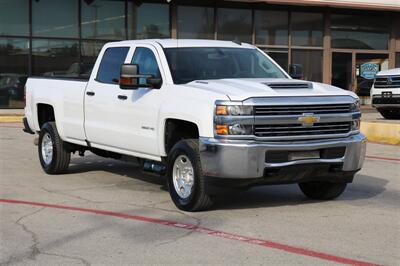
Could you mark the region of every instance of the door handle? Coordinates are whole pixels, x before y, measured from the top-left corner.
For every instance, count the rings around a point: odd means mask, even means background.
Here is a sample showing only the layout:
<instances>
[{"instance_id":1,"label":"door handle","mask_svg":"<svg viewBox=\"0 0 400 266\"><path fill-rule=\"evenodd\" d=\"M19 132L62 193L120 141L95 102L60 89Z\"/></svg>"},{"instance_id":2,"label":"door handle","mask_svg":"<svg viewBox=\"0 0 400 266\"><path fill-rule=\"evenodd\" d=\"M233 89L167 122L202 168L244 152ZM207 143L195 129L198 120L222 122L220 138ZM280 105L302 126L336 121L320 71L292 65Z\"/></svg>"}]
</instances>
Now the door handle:
<instances>
[{"instance_id":1,"label":"door handle","mask_svg":"<svg viewBox=\"0 0 400 266\"><path fill-rule=\"evenodd\" d=\"M126 100L128 97L125 95L118 95L118 99L122 100Z\"/></svg>"},{"instance_id":2,"label":"door handle","mask_svg":"<svg viewBox=\"0 0 400 266\"><path fill-rule=\"evenodd\" d=\"M89 96L94 96L95 94L95 92L89 91L88 91L85 93Z\"/></svg>"}]
</instances>

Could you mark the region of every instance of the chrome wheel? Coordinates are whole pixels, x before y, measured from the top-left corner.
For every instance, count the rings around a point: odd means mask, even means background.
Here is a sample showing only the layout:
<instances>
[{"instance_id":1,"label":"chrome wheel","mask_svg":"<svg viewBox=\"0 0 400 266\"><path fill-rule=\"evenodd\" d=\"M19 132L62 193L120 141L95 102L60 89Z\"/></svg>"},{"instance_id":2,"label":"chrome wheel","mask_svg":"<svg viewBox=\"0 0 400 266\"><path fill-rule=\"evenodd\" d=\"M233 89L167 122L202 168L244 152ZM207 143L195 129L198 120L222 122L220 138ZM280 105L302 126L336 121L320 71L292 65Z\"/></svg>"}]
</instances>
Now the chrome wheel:
<instances>
[{"instance_id":1,"label":"chrome wheel","mask_svg":"<svg viewBox=\"0 0 400 266\"><path fill-rule=\"evenodd\" d=\"M194 184L194 170L192 164L189 159L186 155L181 155L176 158L173 166L173 170L172 177L175 190L180 197L184 199L188 198L192 192L192 188Z\"/></svg>"},{"instance_id":2,"label":"chrome wheel","mask_svg":"<svg viewBox=\"0 0 400 266\"><path fill-rule=\"evenodd\" d=\"M41 146L41 152L42 158L46 165L48 165L52 162L53 156L53 143L51 137L49 133L45 133L43 136Z\"/></svg>"}]
</instances>

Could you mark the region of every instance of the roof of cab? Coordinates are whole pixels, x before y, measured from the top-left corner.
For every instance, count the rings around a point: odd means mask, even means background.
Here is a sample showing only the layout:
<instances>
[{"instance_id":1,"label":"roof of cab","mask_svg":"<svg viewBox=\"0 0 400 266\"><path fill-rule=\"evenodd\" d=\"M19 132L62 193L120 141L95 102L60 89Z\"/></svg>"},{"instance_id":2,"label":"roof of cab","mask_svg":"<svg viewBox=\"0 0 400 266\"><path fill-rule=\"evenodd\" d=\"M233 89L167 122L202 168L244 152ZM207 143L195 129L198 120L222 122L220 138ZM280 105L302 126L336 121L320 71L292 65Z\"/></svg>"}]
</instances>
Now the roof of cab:
<instances>
[{"instance_id":1,"label":"roof of cab","mask_svg":"<svg viewBox=\"0 0 400 266\"><path fill-rule=\"evenodd\" d=\"M230 41L209 40L193 39L145 39L143 40L129 40L117 42L110 43L108 44L113 44L134 45L139 43L144 44L159 44L164 48L199 47L216 47L239 48L254 48L254 46L246 43L242 43Z\"/></svg>"}]
</instances>

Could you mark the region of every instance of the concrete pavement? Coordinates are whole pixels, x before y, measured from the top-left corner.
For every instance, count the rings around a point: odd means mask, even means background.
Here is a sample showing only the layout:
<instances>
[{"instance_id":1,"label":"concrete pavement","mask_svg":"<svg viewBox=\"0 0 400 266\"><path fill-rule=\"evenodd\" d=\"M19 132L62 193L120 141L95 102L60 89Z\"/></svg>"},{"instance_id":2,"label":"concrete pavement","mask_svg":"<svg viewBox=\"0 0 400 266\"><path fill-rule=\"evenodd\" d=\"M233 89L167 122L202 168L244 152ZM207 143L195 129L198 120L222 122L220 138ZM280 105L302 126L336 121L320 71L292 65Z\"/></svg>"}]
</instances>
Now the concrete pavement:
<instances>
[{"instance_id":1,"label":"concrete pavement","mask_svg":"<svg viewBox=\"0 0 400 266\"><path fill-rule=\"evenodd\" d=\"M0 126L0 199L19 200L60 206L65 208L0 202L0 263L5 265L104 264L258 264L281 265L336 265L346 262L339 259L346 259L388 265L400 265L400 177L400 151L398 146L368 143L368 156L364 167L343 195L335 201L325 202L307 200L295 185L258 187L244 193L229 195L219 199L213 210L199 213L187 213L177 210L170 200L162 178L142 174L136 167L125 163L89 155L84 158L74 157L68 175L48 176L41 171L37 156L37 147L32 144L33 136L24 133L13 125L6 127ZM245 241L245 237L267 241L270 245L260 245ZM69 207L99 210L99 213L75 210ZM154 222L154 218L172 222L173 226ZM194 228L206 228L217 233L211 234ZM331 261L317 255L330 255ZM111 212L121 214L114 217ZM229 234L224 237L221 232Z\"/></svg>"}]
</instances>

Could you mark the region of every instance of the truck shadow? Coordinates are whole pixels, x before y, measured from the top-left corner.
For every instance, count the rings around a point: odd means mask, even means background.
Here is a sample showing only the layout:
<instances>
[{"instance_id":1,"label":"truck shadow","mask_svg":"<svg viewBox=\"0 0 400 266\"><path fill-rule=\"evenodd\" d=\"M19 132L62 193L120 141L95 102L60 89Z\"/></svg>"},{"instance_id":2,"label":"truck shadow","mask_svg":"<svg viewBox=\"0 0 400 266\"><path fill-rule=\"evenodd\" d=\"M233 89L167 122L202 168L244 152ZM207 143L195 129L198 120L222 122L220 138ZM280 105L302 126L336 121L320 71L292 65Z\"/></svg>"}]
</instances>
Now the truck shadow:
<instances>
[{"instance_id":1,"label":"truck shadow","mask_svg":"<svg viewBox=\"0 0 400 266\"><path fill-rule=\"evenodd\" d=\"M311 204L322 203L326 201L310 200L304 196L296 184L292 184L288 185L279 185L255 187L247 191L240 193L227 195L223 197L219 197L215 205L214 209L236 209L259 208L266 208L270 207ZM349 184L343 194L334 201L340 202L346 202L346 204L358 205L360 206L370 204L370 200L369 202L363 200L374 198L385 192L385 197L379 197L378 201L394 206L398 206L400 195L397 191L388 191L385 187L388 182L386 179L363 175L356 175L353 183Z\"/></svg>"},{"instance_id":2,"label":"truck shadow","mask_svg":"<svg viewBox=\"0 0 400 266\"><path fill-rule=\"evenodd\" d=\"M216 197L216 201L213 210L264 208L291 205L300 205L323 202L321 201L307 199L302 193L295 183L290 185L279 185L255 187L243 192L232 192L222 194ZM144 189L156 193L160 192L164 193L168 190L166 185L165 178L147 173L143 173L137 165L99 157L92 155L88 155L85 159L77 158L72 158L69 170L69 174L79 174L87 172L93 172L102 171L119 176L128 177L134 180L143 181L140 185L133 182L129 185L130 181L124 182L123 188L134 191ZM373 198L385 192L385 197L379 197L378 201L395 206L397 206L400 196L398 192L394 191L386 190L387 179L358 174L355 178L353 183L349 184L345 192L336 201L347 202L351 204L358 205L369 204L362 201L363 200Z\"/></svg>"}]
</instances>

